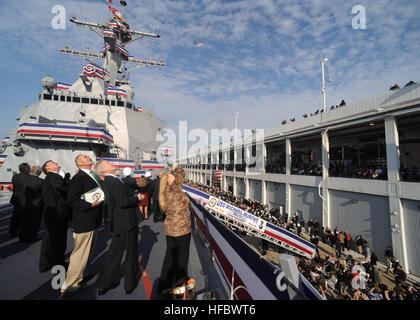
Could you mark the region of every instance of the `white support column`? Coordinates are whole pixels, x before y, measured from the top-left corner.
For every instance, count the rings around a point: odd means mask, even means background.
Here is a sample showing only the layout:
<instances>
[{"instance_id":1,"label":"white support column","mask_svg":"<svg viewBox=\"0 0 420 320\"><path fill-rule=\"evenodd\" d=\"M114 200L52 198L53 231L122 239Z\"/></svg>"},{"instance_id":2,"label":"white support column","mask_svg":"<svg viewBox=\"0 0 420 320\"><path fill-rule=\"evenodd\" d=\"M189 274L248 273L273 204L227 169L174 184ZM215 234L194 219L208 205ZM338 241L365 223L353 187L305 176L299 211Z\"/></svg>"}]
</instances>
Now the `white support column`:
<instances>
[{"instance_id":1,"label":"white support column","mask_svg":"<svg viewBox=\"0 0 420 320\"><path fill-rule=\"evenodd\" d=\"M265 170L265 166L266 152L267 154L266 148L266 144L264 143L262 143L262 159L263 159L262 163L263 165L261 169L262 177L262 199L261 199L263 204L267 204L267 185L264 176Z\"/></svg>"},{"instance_id":2,"label":"white support column","mask_svg":"<svg viewBox=\"0 0 420 320\"><path fill-rule=\"evenodd\" d=\"M292 154L291 143L290 138L287 138L286 141L285 145L286 159L286 180L285 193L286 191L285 200L285 211L288 215L288 220L290 220L291 212L291 189L290 184L291 164L291 152Z\"/></svg>"},{"instance_id":3,"label":"white support column","mask_svg":"<svg viewBox=\"0 0 420 320\"><path fill-rule=\"evenodd\" d=\"M328 134L327 130L324 130L321 135L322 141L322 171L323 179L321 183L322 195L322 224L324 228L327 226L331 228L330 222L329 201L329 191L327 185L329 174L329 141Z\"/></svg>"},{"instance_id":4,"label":"white support column","mask_svg":"<svg viewBox=\"0 0 420 320\"><path fill-rule=\"evenodd\" d=\"M250 198L250 180L246 178L244 178L245 186L245 198L248 199Z\"/></svg>"},{"instance_id":5,"label":"white support column","mask_svg":"<svg viewBox=\"0 0 420 320\"><path fill-rule=\"evenodd\" d=\"M385 134L386 144L387 166L387 174L388 178L387 185L389 200L390 219L391 229L392 244L394 255L399 258L399 261L407 273L409 264L407 250L404 220L404 213L402 208L399 187L399 173L400 165L399 142L399 135L396 121L394 116L388 115L385 118Z\"/></svg>"},{"instance_id":6,"label":"white support column","mask_svg":"<svg viewBox=\"0 0 420 320\"><path fill-rule=\"evenodd\" d=\"M263 204L267 204L266 187L266 181L264 179L261 181L262 187L261 201Z\"/></svg>"}]
</instances>

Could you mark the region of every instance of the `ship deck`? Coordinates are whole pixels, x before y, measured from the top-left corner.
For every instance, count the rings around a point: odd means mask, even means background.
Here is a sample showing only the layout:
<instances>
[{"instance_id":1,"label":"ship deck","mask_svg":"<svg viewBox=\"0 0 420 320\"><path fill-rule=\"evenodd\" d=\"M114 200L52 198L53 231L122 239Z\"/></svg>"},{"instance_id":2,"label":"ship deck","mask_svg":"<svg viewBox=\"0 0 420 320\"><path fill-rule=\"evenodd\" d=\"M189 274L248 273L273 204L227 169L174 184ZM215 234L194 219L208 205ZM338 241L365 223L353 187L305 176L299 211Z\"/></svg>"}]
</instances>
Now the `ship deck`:
<instances>
[{"instance_id":1,"label":"ship deck","mask_svg":"<svg viewBox=\"0 0 420 320\"><path fill-rule=\"evenodd\" d=\"M106 229L101 230L93 261L88 273L94 276L86 283L87 287L77 292L60 297L59 290L52 289L52 281L55 275L48 271L40 274L38 268L41 240L33 243L20 243L17 238L8 240L8 226L10 222L11 214L11 209L0 218L0 299L5 300L101 300L157 300L155 290L158 282L166 248L166 243L163 226L163 222L153 222L152 217L139 223L139 256L141 277L137 288L129 295L125 294L124 285L124 257L120 269L120 282L118 287L109 291L103 296L97 296L98 282L104 264L107 251L111 241L111 236ZM219 271L212 259L199 230L193 228L190 248L189 271L189 276L196 280L196 300L202 300L204 294L211 291L216 293L217 299L227 300L226 288ZM73 249L73 240L70 228L67 232L67 245L66 256L67 262ZM44 230L42 226L38 237L43 237Z\"/></svg>"}]
</instances>

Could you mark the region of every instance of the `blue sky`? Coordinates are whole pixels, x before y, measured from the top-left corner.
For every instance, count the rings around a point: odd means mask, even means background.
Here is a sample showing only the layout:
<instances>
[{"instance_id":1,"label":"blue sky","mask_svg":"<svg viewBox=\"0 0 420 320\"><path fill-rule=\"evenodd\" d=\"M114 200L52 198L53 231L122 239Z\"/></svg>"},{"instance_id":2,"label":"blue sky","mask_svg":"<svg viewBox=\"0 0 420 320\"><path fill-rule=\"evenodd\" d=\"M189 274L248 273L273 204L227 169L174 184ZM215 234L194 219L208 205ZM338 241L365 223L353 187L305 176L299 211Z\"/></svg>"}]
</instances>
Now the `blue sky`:
<instances>
[{"instance_id":1,"label":"blue sky","mask_svg":"<svg viewBox=\"0 0 420 320\"><path fill-rule=\"evenodd\" d=\"M239 110L239 127L268 129L279 125L283 119L300 118L302 114L313 112L322 105L321 84L321 57L328 57L326 76L334 81L327 86L327 105L337 104L343 99L348 103L385 92L395 83L403 85L410 80L420 81L420 5L418 0L406 1L374 0L370 1L325 1L321 0L301 1L244 0L238 1L206 1L128 0L128 11L126 17L131 27L142 31L159 33L162 38L155 40L147 39L134 42L127 46L129 53L137 58L163 60L168 64L166 68L151 67L133 71L131 77L136 93L135 104L153 109L171 127L177 127L179 120L187 120L189 129L233 128L235 112ZM1 120L0 137L14 130L19 109L36 102L42 76L51 76L58 81L73 83L83 66L85 60L59 53L57 49L66 45L72 48L99 52L104 42L89 29L82 29L67 21L72 15L82 20L104 22L110 15L104 0L28 1L1 0L2 21L0 28L0 38L2 45L0 49ZM51 27L52 7L58 3L66 7L66 30L56 30ZM364 5L366 12L366 30L352 29L352 8L356 5ZM193 40L203 42L204 46L197 48ZM119 10L119 0L113 0Z\"/></svg>"}]
</instances>

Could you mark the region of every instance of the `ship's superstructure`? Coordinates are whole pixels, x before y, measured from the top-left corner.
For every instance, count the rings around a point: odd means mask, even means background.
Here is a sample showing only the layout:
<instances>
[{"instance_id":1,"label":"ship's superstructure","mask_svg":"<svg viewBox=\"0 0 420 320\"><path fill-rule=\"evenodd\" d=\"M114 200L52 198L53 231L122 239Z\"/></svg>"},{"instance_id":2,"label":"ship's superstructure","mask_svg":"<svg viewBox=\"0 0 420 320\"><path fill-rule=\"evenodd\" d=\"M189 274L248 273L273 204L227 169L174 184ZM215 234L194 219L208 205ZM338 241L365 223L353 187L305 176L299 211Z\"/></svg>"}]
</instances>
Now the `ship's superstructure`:
<instances>
[{"instance_id":1,"label":"ship's superstructure","mask_svg":"<svg viewBox=\"0 0 420 320\"><path fill-rule=\"evenodd\" d=\"M129 72L144 66L166 66L165 62L138 59L130 55L127 46L132 42L145 38L160 38L157 34L133 30L119 12L104 24L80 21L74 17L69 20L73 23L88 28L104 39L104 48L98 53L74 50L67 47L61 48L59 52L80 56L87 61L74 84L60 83L50 77L44 77L41 82L44 89L38 96L38 101L34 104L23 108L19 113L17 127L2 143L0 170L0 182L5 184L10 182L20 163L27 162L32 165L41 165L46 161L51 159L57 161L65 172L74 173L74 157L81 152L89 154L93 159L103 157L120 158L134 161L135 167L140 169L142 160L155 160L157 147L156 134L167 125L165 121L158 119L154 111L134 104L134 89L131 85L128 75ZM102 64L96 61L104 59Z\"/></svg>"}]
</instances>

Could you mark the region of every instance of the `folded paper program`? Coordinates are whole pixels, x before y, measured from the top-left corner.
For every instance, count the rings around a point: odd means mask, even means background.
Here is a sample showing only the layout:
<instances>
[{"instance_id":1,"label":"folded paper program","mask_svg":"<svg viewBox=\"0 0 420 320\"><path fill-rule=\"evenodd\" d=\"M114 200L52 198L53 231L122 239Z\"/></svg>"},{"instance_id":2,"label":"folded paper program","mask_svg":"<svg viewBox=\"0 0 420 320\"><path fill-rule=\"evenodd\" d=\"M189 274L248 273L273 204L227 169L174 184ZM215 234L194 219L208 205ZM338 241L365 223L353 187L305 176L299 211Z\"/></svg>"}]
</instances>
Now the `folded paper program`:
<instances>
[{"instance_id":1,"label":"folded paper program","mask_svg":"<svg viewBox=\"0 0 420 320\"><path fill-rule=\"evenodd\" d=\"M105 200L105 196L104 193L101 188L97 187L85 193L80 197L87 202L92 203L97 200L100 202L104 201Z\"/></svg>"}]
</instances>

